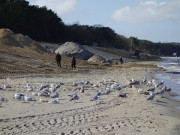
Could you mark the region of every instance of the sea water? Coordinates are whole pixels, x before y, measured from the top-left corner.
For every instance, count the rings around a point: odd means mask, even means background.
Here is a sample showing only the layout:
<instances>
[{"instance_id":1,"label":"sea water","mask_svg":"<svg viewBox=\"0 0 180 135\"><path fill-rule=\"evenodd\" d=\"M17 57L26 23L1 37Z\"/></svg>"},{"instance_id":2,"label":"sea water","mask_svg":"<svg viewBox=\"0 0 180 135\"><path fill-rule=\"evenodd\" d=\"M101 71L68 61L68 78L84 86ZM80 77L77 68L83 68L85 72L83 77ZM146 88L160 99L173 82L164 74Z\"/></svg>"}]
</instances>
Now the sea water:
<instances>
[{"instance_id":1,"label":"sea water","mask_svg":"<svg viewBox=\"0 0 180 135\"><path fill-rule=\"evenodd\" d=\"M159 79L161 81L163 80L166 86L171 88L172 91L178 94L178 96L173 97L178 100L180 100L180 57L170 57L172 58L167 58L167 59L161 62L157 63L158 66L163 68L167 70L168 71L169 71L168 73L156 74L155 77Z\"/></svg>"}]
</instances>

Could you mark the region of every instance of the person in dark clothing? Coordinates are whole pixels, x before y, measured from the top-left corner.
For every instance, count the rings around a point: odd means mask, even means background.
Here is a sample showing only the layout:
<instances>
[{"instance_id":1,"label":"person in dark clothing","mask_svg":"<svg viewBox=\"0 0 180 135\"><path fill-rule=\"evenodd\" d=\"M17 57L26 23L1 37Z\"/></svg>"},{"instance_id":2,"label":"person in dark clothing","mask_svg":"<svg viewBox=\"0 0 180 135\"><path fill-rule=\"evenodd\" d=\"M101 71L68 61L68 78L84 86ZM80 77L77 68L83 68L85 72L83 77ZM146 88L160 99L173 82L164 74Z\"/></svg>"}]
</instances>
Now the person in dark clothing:
<instances>
[{"instance_id":1,"label":"person in dark clothing","mask_svg":"<svg viewBox=\"0 0 180 135\"><path fill-rule=\"evenodd\" d=\"M124 62L123 57L121 55L120 60L121 64L125 63Z\"/></svg>"},{"instance_id":2,"label":"person in dark clothing","mask_svg":"<svg viewBox=\"0 0 180 135\"><path fill-rule=\"evenodd\" d=\"M58 68L59 67L61 67L61 54L60 56L59 51L57 55L56 56L56 60Z\"/></svg>"},{"instance_id":3,"label":"person in dark clothing","mask_svg":"<svg viewBox=\"0 0 180 135\"><path fill-rule=\"evenodd\" d=\"M72 68L76 68L76 60L74 56L72 56Z\"/></svg>"}]
</instances>

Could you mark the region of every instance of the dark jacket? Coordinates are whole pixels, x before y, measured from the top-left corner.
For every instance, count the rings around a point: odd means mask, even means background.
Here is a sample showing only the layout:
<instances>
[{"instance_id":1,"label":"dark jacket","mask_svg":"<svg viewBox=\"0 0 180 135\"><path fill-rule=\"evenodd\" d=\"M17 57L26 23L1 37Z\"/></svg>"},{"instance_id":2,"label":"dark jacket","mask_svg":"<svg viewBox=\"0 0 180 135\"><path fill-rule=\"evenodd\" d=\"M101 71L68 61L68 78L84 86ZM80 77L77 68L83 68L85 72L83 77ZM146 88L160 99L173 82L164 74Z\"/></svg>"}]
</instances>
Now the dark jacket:
<instances>
[{"instance_id":1,"label":"dark jacket","mask_svg":"<svg viewBox=\"0 0 180 135\"><path fill-rule=\"evenodd\" d=\"M61 56L62 55L58 54L56 56L56 61L61 61Z\"/></svg>"}]
</instances>

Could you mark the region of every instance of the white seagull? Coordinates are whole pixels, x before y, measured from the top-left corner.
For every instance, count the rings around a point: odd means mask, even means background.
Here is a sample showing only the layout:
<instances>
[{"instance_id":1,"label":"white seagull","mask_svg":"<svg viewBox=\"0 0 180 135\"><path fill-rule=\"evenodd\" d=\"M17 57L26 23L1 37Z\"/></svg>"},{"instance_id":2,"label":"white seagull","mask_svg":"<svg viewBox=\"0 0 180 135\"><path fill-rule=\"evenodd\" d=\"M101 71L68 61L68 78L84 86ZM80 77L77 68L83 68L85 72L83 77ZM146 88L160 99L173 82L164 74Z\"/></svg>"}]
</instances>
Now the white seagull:
<instances>
[{"instance_id":1,"label":"white seagull","mask_svg":"<svg viewBox=\"0 0 180 135\"><path fill-rule=\"evenodd\" d=\"M33 97L29 97L27 94L24 96L24 100L27 101L36 101Z\"/></svg>"},{"instance_id":2,"label":"white seagull","mask_svg":"<svg viewBox=\"0 0 180 135\"><path fill-rule=\"evenodd\" d=\"M161 94L161 97L163 97L163 95L165 92L167 88L166 86L162 88L161 91L160 91L156 94Z\"/></svg>"},{"instance_id":3,"label":"white seagull","mask_svg":"<svg viewBox=\"0 0 180 135\"><path fill-rule=\"evenodd\" d=\"M75 101L79 99L79 97L75 92L72 96L72 99L71 97L70 101L75 100Z\"/></svg>"},{"instance_id":4,"label":"white seagull","mask_svg":"<svg viewBox=\"0 0 180 135\"><path fill-rule=\"evenodd\" d=\"M47 103L56 104L57 104L61 101L57 98L54 100L52 100Z\"/></svg>"},{"instance_id":5,"label":"white seagull","mask_svg":"<svg viewBox=\"0 0 180 135\"><path fill-rule=\"evenodd\" d=\"M148 98L146 99L149 100L153 100L155 96L156 95L152 92L150 92L150 94Z\"/></svg>"},{"instance_id":6,"label":"white seagull","mask_svg":"<svg viewBox=\"0 0 180 135\"><path fill-rule=\"evenodd\" d=\"M24 100L24 94L22 93L15 93L15 94L14 98L18 100Z\"/></svg>"},{"instance_id":7,"label":"white seagull","mask_svg":"<svg viewBox=\"0 0 180 135\"><path fill-rule=\"evenodd\" d=\"M52 92L56 92L56 88L55 87L51 87L50 89L49 87L49 90L52 94Z\"/></svg>"}]
</instances>

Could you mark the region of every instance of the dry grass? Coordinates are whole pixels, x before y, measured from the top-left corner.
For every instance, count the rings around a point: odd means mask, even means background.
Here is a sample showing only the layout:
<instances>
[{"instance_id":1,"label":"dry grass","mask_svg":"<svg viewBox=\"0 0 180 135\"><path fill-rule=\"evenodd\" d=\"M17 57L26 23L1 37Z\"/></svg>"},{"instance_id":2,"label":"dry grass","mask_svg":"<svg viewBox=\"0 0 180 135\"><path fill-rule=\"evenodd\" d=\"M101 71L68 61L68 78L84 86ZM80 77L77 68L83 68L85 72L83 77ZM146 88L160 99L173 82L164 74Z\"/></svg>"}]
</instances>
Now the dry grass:
<instances>
[{"instance_id":1,"label":"dry grass","mask_svg":"<svg viewBox=\"0 0 180 135\"><path fill-rule=\"evenodd\" d=\"M84 72L93 69L115 68L125 68L138 67L157 68L156 66L149 64L128 63L126 63L122 65L111 65L104 63L95 63L89 62L82 60L77 60L77 69L75 70L71 69L71 59L70 57L62 56L62 68L58 68L56 64L55 57L56 54L52 53L42 52L38 52L33 49L34 48L28 47L23 48L19 47L15 47L1 46L0 49L0 76L7 76L31 74L57 74L61 73L80 72Z\"/></svg>"}]
</instances>

